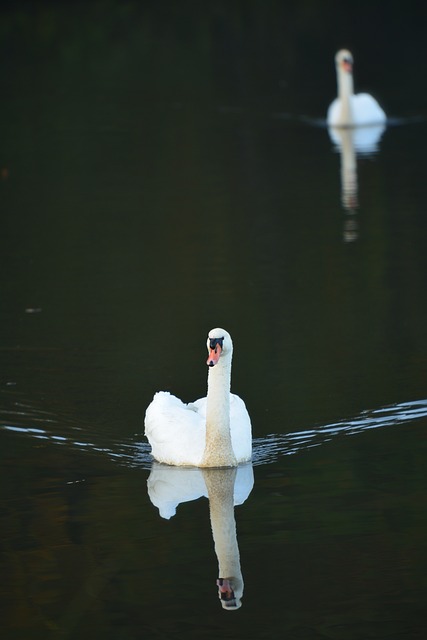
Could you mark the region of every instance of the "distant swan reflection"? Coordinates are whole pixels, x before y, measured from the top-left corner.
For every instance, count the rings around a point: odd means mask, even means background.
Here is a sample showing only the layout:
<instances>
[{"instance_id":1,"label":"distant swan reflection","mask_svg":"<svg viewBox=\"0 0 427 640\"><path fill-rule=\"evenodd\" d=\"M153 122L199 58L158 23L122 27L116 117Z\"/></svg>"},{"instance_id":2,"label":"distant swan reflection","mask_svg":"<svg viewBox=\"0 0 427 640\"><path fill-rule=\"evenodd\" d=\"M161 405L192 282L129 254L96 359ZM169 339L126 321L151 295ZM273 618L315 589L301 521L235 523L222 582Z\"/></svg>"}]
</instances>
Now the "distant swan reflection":
<instances>
[{"instance_id":1,"label":"distant swan reflection","mask_svg":"<svg viewBox=\"0 0 427 640\"><path fill-rule=\"evenodd\" d=\"M248 464L232 468L211 468L207 469L174 467L154 463L147 481L148 493L151 501L159 510L161 517L168 519L174 516L179 503L195 500L203 496L208 497L209 501L210 517L215 550L218 561L218 578L216 582L222 607L227 610L235 610L241 607L244 585L241 568L234 513L234 506L242 504L250 494L254 481L252 465Z\"/></svg>"},{"instance_id":2,"label":"distant swan reflection","mask_svg":"<svg viewBox=\"0 0 427 640\"><path fill-rule=\"evenodd\" d=\"M327 127L331 139L340 153L341 161L341 201L343 208L347 215L344 223L343 238L345 242L352 242L358 238L358 225L355 215L358 208L358 198L357 153L367 156L377 153L379 149L378 143L385 128L384 124L360 127Z\"/></svg>"}]
</instances>

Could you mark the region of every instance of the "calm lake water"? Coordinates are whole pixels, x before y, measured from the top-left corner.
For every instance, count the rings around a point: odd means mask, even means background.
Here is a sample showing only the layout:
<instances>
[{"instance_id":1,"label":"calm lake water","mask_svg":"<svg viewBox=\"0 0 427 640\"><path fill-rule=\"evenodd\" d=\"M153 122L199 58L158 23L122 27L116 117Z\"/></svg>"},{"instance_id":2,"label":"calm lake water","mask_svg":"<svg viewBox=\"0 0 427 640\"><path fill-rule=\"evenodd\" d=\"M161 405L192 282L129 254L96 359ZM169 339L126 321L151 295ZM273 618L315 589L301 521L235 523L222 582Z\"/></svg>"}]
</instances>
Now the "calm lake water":
<instances>
[{"instance_id":1,"label":"calm lake water","mask_svg":"<svg viewBox=\"0 0 427 640\"><path fill-rule=\"evenodd\" d=\"M325 13L322 2L235 7L216 1L206 10L194 5L102 2L66 8L49 3L13 5L1 11L0 195L2 248L0 277L1 637L9 639L62 638L286 638L290 640L417 639L426 637L427 439L427 222L426 205L427 83L422 82L426 20L421 10L402 14L397 3L390 3L387 26L377 35L382 6L372 2L367 23L345 11ZM206 394L206 334L213 326L225 326L234 339L233 390L245 400L253 423L254 462L237 470L202 472L153 466L143 431L143 415L155 391L167 389L188 402ZM334 53L343 44L354 49L356 87L374 92L390 117L385 131L369 131L370 140L328 132L323 118L335 92ZM226 611L218 597L217 579L224 570L234 574L237 611Z\"/></svg>"}]
</instances>

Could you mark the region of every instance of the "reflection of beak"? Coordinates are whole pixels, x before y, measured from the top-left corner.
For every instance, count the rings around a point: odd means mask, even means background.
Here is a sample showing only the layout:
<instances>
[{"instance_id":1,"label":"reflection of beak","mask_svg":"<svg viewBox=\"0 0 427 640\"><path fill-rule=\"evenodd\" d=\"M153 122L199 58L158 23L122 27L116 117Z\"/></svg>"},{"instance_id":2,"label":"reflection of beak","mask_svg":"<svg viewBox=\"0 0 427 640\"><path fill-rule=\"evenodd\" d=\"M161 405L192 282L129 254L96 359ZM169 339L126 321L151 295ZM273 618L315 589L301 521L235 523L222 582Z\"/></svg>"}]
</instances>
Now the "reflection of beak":
<instances>
[{"instance_id":1,"label":"reflection of beak","mask_svg":"<svg viewBox=\"0 0 427 640\"><path fill-rule=\"evenodd\" d=\"M223 607L228 609L239 608L241 604L237 604L237 603L234 591L231 586L230 580L226 578L219 578L216 582L218 589L219 596Z\"/></svg>"},{"instance_id":2,"label":"reflection of beak","mask_svg":"<svg viewBox=\"0 0 427 640\"><path fill-rule=\"evenodd\" d=\"M212 367L216 364L217 364L222 351L221 347L218 343L216 344L215 344L214 348L209 348L209 355L207 361L207 365L211 367Z\"/></svg>"}]
</instances>

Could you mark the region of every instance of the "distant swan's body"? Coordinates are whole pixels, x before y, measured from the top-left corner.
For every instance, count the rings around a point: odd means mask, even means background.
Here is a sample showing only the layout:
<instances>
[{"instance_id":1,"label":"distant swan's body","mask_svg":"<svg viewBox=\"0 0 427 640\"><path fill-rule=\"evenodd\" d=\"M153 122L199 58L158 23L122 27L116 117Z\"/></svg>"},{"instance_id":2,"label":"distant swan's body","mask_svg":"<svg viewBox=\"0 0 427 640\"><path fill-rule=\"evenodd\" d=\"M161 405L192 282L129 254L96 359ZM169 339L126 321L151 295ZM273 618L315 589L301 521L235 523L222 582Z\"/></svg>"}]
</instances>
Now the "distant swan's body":
<instances>
[{"instance_id":1,"label":"distant swan's body","mask_svg":"<svg viewBox=\"0 0 427 640\"><path fill-rule=\"evenodd\" d=\"M383 124L386 122L386 114L375 99L370 95L366 93L354 94L353 87L353 58L351 53L347 50L339 50L335 57L337 75L338 97L330 104L327 114L327 125L335 127L354 127Z\"/></svg>"},{"instance_id":2,"label":"distant swan's body","mask_svg":"<svg viewBox=\"0 0 427 640\"><path fill-rule=\"evenodd\" d=\"M151 445L153 457L158 461L170 465L208 467L219 467L234 466L251 459L252 447L251 422L244 401L230 392L232 352L233 348L230 335L222 329L214 329L209 334L207 343L209 354L207 363L209 367L207 396L190 404L186 404L167 392L157 392L146 411L145 422L145 433Z\"/></svg>"}]
</instances>

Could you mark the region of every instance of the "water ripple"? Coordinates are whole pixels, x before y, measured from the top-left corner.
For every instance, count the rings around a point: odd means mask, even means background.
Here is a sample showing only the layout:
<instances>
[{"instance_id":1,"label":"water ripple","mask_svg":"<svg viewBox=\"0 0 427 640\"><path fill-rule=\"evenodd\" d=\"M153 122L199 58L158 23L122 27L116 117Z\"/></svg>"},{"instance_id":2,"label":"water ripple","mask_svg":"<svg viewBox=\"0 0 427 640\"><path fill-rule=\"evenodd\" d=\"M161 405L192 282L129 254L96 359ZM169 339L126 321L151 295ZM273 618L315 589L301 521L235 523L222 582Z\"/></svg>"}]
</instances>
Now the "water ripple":
<instances>
[{"instance_id":1,"label":"water ripple","mask_svg":"<svg viewBox=\"0 0 427 640\"><path fill-rule=\"evenodd\" d=\"M52 444L108 457L112 461L128 467L151 468L152 460L148 443L142 441L141 432L130 438L119 440L110 437L106 443L98 442L99 434L92 425L75 425L69 417L61 417L25 402L13 401L8 409L0 405L0 430L40 440L48 441ZM357 417L285 434L270 434L265 437L253 438L253 465L270 464L287 455L292 455L327 443L337 436L350 436L359 434L367 430L410 423L427 416L427 399L400 403L361 412Z\"/></svg>"},{"instance_id":2,"label":"water ripple","mask_svg":"<svg viewBox=\"0 0 427 640\"><path fill-rule=\"evenodd\" d=\"M264 438L255 438L254 447L253 464L257 465L270 463L285 455L291 455L326 443L339 435L351 436L359 434L367 430L408 423L427 416L427 399L409 402L399 403L376 409L364 411L355 418L331 423L314 428L287 434L271 434Z\"/></svg>"}]
</instances>

